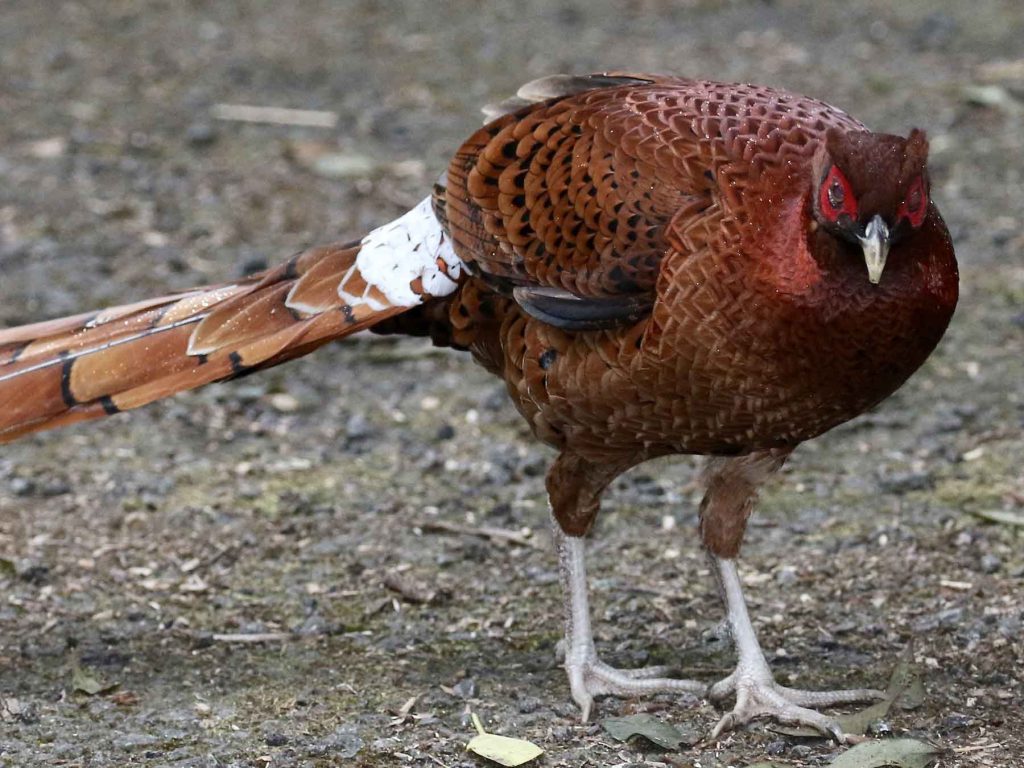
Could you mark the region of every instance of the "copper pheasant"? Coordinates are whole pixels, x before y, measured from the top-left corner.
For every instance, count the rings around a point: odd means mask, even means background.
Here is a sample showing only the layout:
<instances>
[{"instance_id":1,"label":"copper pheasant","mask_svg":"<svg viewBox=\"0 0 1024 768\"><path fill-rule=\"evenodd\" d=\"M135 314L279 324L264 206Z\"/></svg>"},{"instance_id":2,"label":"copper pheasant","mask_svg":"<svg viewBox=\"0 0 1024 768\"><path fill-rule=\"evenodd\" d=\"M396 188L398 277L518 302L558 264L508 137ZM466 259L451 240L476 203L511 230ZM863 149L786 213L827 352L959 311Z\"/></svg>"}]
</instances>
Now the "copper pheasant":
<instances>
[{"instance_id":1,"label":"copper pheasant","mask_svg":"<svg viewBox=\"0 0 1024 768\"><path fill-rule=\"evenodd\" d=\"M737 699L715 734L758 717L808 724L842 739L838 724L815 708L876 696L872 690L806 692L776 685L747 613L735 563L758 488L801 443L869 409L897 389L925 360L941 338L957 303L958 275L951 240L929 192L926 138L916 129L907 138L875 132L827 103L769 88L643 75L550 77L527 85L461 146L430 197L404 216L353 243L311 249L264 273L238 282L0 332L0 441L140 406L171 394L281 363L362 329L430 336L435 343L464 349L506 384L512 400L536 436L559 452L546 476L565 596L565 662L573 696L587 719L595 696L684 690ZM667 454L708 455L699 531L720 585L739 660L734 673L714 685L665 677L662 670L616 670L599 660L591 634L583 544L606 486L628 467Z\"/></svg>"}]
</instances>

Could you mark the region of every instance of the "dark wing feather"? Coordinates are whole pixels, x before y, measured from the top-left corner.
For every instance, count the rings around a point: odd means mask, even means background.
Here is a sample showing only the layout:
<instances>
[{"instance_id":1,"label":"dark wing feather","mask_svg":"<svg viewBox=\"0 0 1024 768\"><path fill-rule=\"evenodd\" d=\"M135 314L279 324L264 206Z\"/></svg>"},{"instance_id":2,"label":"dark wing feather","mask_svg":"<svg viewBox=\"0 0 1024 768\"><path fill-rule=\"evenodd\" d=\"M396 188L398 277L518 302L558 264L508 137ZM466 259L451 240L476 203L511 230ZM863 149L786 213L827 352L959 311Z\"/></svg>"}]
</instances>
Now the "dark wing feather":
<instances>
[{"instance_id":1,"label":"dark wing feather","mask_svg":"<svg viewBox=\"0 0 1024 768\"><path fill-rule=\"evenodd\" d=\"M513 289L513 299L531 316L563 330L572 331L597 330L636 322L650 310L650 301L645 295L590 298L581 297L563 289L532 286L521 286Z\"/></svg>"}]
</instances>

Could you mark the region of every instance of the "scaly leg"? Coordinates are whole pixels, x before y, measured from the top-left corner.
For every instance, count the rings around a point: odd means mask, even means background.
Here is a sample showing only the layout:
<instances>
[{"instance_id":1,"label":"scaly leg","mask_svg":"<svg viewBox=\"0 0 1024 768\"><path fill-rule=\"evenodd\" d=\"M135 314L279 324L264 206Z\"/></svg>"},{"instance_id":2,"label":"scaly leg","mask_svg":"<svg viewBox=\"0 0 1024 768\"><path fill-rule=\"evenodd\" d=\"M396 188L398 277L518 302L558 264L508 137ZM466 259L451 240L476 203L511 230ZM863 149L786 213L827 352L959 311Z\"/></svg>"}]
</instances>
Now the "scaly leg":
<instances>
[{"instance_id":1,"label":"scaly leg","mask_svg":"<svg viewBox=\"0 0 1024 768\"><path fill-rule=\"evenodd\" d=\"M664 692L687 692L703 694L707 686L702 682L662 677L667 667L654 667L632 670L619 670L604 663L598 659L592 635L584 554L585 546L583 537L567 536L555 521L553 528L558 553L565 612L565 667L568 675L573 698L581 708L583 723L588 721L594 697L602 695L631 696Z\"/></svg>"},{"instance_id":2,"label":"scaly leg","mask_svg":"<svg viewBox=\"0 0 1024 768\"><path fill-rule=\"evenodd\" d=\"M843 691L812 692L785 688L775 682L749 617L735 563L758 490L763 482L782 466L788 455L788 449L773 449L729 458L717 458L710 461L705 473L706 493L700 508L700 522L702 541L711 558L727 611L727 618L738 656L737 667L732 674L709 689L709 698L720 701L735 692L737 701L734 709L720 720L713 732L714 737L757 718L771 718L780 722L808 725L843 742L845 737L836 721L810 708L880 698L882 692L866 689Z\"/></svg>"},{"instance_id":3,"label":"scaly leg","mask_svg":"<svg viewBox=\"0 0 1024 768\"><path fill-rule=\"evenodd\" d=\"M842 743L847 738L836 721L810 708L884 698L884 692L870 689L823 691L805 691L782 686L775 682L750 620L734 560L712 556L725 598L728 618L738 655L738 663L733 673L710 688L708 697L719 702L735 692L736 706L719 721L712 734L713 738L757 718L770 718L783 723L810 726Z\"/></svg>"}]
</instances>

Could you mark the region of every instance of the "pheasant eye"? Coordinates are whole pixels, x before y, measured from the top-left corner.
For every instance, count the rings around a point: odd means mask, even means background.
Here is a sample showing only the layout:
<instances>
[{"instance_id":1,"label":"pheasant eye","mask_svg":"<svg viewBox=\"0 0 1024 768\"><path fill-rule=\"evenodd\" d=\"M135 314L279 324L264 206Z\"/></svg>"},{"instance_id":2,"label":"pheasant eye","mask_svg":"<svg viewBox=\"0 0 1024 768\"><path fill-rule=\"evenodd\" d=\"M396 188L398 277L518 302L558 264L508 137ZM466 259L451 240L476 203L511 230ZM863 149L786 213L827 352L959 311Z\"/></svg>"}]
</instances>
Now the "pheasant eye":
<instances>
[{"instance_id":1,"label":"pheasant eye","mask_svg":"<svg viewBox=\"0 0 1024 768\"><path fill-rule=\"evenodd\" d=\"M923 223L928 207L924 181L922 176L916 176L909 186L897 214L897 220L906 219L912 227L917 228Z\"/></svg>"},{"instance_id":2,"label":"pheasant eye","mask_svg":"<svg viewBox=\"0 0 1024 768\"><path fill-rule=\"evenodd\" d=\"M828 189L828 194L830 206L834 208L841 208L845 198L845 191L843 186L838 179L834 179Z\"/></svg>"},{"instance_id":3,"label":"pheasant eye","mask_svg":"<svg viewBox=\"0 0 1024 768\"><path fill-rule=\"evenodd\" d=\"M825 219L831 223L836 223L844 215L853 220L857 218L857 202L853 194L849 181L837 166L832 165L822 182L819 194L819 207Z\"/></svg>"}]
</instances>

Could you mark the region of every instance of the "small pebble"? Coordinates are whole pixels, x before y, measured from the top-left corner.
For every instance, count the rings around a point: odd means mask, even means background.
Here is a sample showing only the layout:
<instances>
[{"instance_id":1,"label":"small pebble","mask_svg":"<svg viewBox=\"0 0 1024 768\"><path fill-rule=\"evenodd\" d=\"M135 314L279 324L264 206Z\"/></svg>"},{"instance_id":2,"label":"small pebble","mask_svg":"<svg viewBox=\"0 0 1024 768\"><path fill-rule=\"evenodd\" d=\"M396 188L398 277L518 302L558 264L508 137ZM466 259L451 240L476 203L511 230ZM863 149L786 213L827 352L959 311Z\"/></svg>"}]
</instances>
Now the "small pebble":
<instances>
[{"instance_id":1,"label":"small pebble","mask_svg":"<svg viewBox=\"0 0 1024 768\"><path fill-rule=\"evenodd\" d=\"M27 561L23 561L17 565L16 569L18 578L22 581L37 586L44 586L49 580L50 568L43 564Z\"/></svg>"},{"instance_id":2,"label":"small pebble","mask_svg":"<svg viewBox=\"0 0 1024 768\"><path fill-rule=\"evenodd\" d=\"M983 573L989 574L993 574L999 571L1002 566L1002 562L1000 558L993 554L989 553L982 556L980 562L980 566Z\"/></svg>"},{"instance_id":3,"label":"small pebble","mask_svg":"<svg viewBox=\"0 0 1024 768\"><path fill-rule=\"evenodd\" d=\"M939 628L949 628L959 625L962 621L964 611L960 608L952 608L919 618L910 625L914 631L922 633L934 631Z\"/></svg>"},{"instance_id":4,"label":"small pebble","mask_svg":"<svg viewBox=\"0 0 1024 768\"><path fill-rule=\"evenodd\" d=\"M11 491L15 496L22 497L31 495L35 490L35 483L31 479L19 477L15 477L10 480L9 485Z\"/></svg>"},{"instance_id":5,"label":"small pebble","mask_svg":"<svg viewBox=\"0 0 1024 768\"><path fill-rule=\"evenodd\" d=\"M41 495L45 497L53 497L63 495L68 493L72 490L70 485L66 480L49 480L41 488Z\"/></svg>"},{"instance_id":6,"label":"small pebble","mask_svg":"<svg viewBox=\"0 0 1024 768\"><path fill-rule=\"evenodd\" d=\"M930 489L933 484L933 477L928 472L898 472L879 479L879 487L883 492L898 494Z\"/></svg>"},{"instance_id":7,"label":"small pebble","mask_svg":"<svg viewBox=\"0 0 1024 768\"><path fill-rule=\"evenodd\" d=\"M775 582L784 586L788 586L794 584L797 580L797 573L795 568L791 566L784 566L775 572Z\"/></svg>"},{"instance_id":8,"label":"small pebble","mask_svg":"<svg viewBox=\"0 0 1024 768\"><path fill-rule=\"evenodd\" d=\"M473 698L476 694L476 686L475 681L471 678L465 678L456 684L453 688L455 694L464 699Z\"/></svg>"},{"instance_id":9,"label":"small pebble","mask_svg":"<svg viewBox=\"0 0 1024 768\"><path fill-rule=\"evenodd\" d=\"M185 138L188 144L194 147L203 147L211 145L216 142L218 135L216 130L211 124L203 122L196 122L189 126L186 131Z\"/></svg>"},{"instance_id":10,"label":"small pebble","mask_svg":"<svg viewBox=\"0 0 1024 768\"><path fill-rule=\"evenodd\" d=\"M517 705L519 712L523 714L530 714L537 711L541 707L541 702L538 698L530 696L523 696L519 698Z\"/></svg>"},{"instance_id":11,"label":"small pebble","mask_svg":"<svg viewBox=\"0 0 1024 768\"><path fill-rule=\"evenodd\" d=\"M372 428L369 422L363 414L359 413L354 413L348 419L345 426L345 431L348 438L353 439L360 439L368 437L372 434Z\"/></svg>"},{"instance_id":12,"label":"small pebble","mask_svg":"<svg viewBox=\"0 0 1024 768\"><path fill-rule=\"evenodd\" d=\"M556 726L551 729L551 734L555 742L565 742L570 741L574 736L571 728L564 726Z\"/></svg>"},{"instance_id":13,"label":"small pebble","mask_svg":"<svg viewBox=\"0 0 1024 768\"><path fill-rule=\"evenodd\" d=\"M886 737L891 736L893 732L893 728L889 722L883 719L879 719L869 724L868 729L868 734L873 736Z\"/></svg>"},{"instance_id":14,"label":"small pebble","mask_svg":"<svg viewBox=\"0 0 1024 768\"><path fill-rule=\"evenodd\" d=\"M290 394L286 393L279 393L274 395L270 399L270 405L277 411L283 413L292 413L299 410L300 404L297 398Z\"/></svg>"},{"instance_id":15,"label":"small pebble","mask_svg":"<svg viewBox=\"0 0 1024 768\"><path fill-rule=\"evenodd\" d=\"M329 757L336 760L352 758L363 748L363 741L352 725L344 725L337 728L330 734L314 743L307 748L307 754L313 757Z\"/></svg>"},{"instance_id":16,"label":"small pebble","mask_svg":"<svg viewBox=\"0 0 1024 768\"><path fill-rule=\"evenodd\" d=\"M147 747L152 746L158 743L159 739L152 734L139 732L135 733L128 732L114 737L112 741L113 746L121 750L129 751L143 747Z\"/></svg>"},{"instance_id":17,"label":"small pebble","mask_svg":"<svg viewBox=\"0 0 1024 768\"><path fill-rule=\"evenodd\" d=\"M966 728L971 724L972 720L969 716L959 713L952 713L944 718L942 722L943 728L947 730L956 730Z\"/></svg>"}]
</instances>

